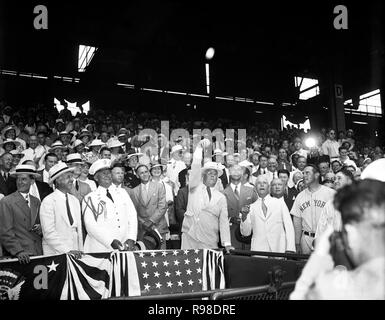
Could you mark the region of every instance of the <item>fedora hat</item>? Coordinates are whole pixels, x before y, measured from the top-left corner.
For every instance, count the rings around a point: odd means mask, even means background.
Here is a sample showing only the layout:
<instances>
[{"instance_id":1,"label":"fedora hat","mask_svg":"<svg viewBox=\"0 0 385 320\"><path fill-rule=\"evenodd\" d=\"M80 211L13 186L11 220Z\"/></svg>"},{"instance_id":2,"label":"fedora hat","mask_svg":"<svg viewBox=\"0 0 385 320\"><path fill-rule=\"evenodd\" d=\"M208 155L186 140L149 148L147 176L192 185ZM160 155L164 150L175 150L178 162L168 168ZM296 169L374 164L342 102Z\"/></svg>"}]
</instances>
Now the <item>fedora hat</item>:
<instances>
[{"instance_id":1,"label":"fedora hat","mask_svg":"<svg viewBox=\"0 0 385 320\"><path fill-rule=\"evenodd\" d=\"M83 161L80 154L78 153L73 153L68 155L67 155L66 159L66 163L69 164L83 164Z\"/></svg>"},{"instance_id":2,"label":"fedora hat","mask_svg":"<svg viewBox=\"0 0 385 320\"><path fill-rule=\"evenodd\" d=\"M218 173L218 177L219 177L223 174L223 170L219 164L215 162L209 161L205 163L202 169L202 173L206 172L208 170L216 170Z\"/></svg>"},{"instance_id":3,"label":"fedora hat","mask_svg":"<svg viewBox=\"0 0 385 320\"><path fill-rule=\"evenodd\" d=\"M16 147L20 145L20 142L17 141L12 139L5 139L1 144L0 142L0 146L3 146L8 143L13 143L15 146Z\"/></svg>"},{"instance_id":4,"label":"fedora hat","mask_svg":"<svg viewBox=\"0 0 385 320\"><path fill-rule=\"evenodd\" d=\"M145 232L142 240L141 241L137 241L135 245L137 250L143 251L144 250L159 250L163 241L162 237L157 229L153 229Z\"/></svg>"},{"instance_id":5,"label":"fedora hat","mask_svg":"<svg viewBox=\"0 0 385 320\"><path fill-rule=\"evenodd\" d=\"M63 174L67 172L73 171L76 169L74 168L69 168L66 163L62 162L60 162L55 165L49 170L49 183L53 183L52 182Z\"/></svg>"},{"instance_id":6,"label":"fedora hat","mask_svg":"<svg viewBox=\"0 0 385 320\"><path fill-rule=\"evenodd\" d=\"M89 174L94 175L99 171L105 169L110 169L111 167L111 160L109 159L98 159L100 160L96 160L91 166L89 170Z\"/></svg>"},{"instance_id":7,"label":"fedora hat","mask_svg":"<svg viewBox=\"0 0 385 320\"><path fill-rule=\"evenodd\" d=\"M10 174L11 177L16 176L22 174L27 174L32 175L35 177L40 177L40 174L37 173L36 170L35 166L26 164L22 164L17 166L16 165L15 171L11 171Z\"/></svg>"}]
</instances>

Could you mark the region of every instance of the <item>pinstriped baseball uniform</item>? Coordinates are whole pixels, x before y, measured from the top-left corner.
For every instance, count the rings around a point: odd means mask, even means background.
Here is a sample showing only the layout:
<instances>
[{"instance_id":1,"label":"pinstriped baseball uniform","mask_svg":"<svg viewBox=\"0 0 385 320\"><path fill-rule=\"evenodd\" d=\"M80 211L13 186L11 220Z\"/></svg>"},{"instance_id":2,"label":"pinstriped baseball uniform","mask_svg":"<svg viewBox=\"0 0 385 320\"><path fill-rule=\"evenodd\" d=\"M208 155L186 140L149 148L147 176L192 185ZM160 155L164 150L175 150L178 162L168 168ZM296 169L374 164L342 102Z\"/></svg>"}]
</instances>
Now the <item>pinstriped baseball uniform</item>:
<instances>
[{"instance_id":1,"label":"pinstriped baseball uniform","mask_svg":"<svg viewBox=\"0 0 385 320\"><path fill-rule=\"evenodd\" d=\"M335 192L335 190L321 185L319 189L314 192L310 192L308 188L299 193L293 205L292 209L290 213L294 216L302 218L302 231L310 232L311 233L315 233L317 229L317 225L322 211L324 207L329 200L333 199ZM303 233L302 232L301 239L301 245L302 253L307 254L311 253L312 242L314 238Z\"/></svg>"}]
</instances>

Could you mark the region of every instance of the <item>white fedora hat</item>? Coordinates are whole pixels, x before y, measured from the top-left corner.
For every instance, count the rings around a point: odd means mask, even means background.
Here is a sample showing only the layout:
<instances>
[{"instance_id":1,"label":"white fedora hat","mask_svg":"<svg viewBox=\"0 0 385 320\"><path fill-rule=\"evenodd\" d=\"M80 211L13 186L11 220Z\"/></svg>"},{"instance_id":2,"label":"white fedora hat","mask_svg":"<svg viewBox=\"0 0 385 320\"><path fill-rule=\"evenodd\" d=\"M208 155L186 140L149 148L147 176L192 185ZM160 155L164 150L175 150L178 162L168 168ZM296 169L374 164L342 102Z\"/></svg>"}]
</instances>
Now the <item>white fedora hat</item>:
<instances>
[{"instance_id":1,"label":"white fedora hat","mask_svg":"<svg viewBox=\"0 0 385 320\"><path fill-rule=\"evenodd\" d=\"M60 162L55 165L49 170L49 182L51 183L56 179L63 174L67 172L73 171L76 169L74 168L69 168L66 163L62 162Z\"/></svg>"},{"instance_id":2,"label":"white fedora hat","mask_svg":"<svg viewBox=\"0 0 385 320\"><path fill-rule=\"evenodd\" d=\"M36 170L35 166L26 164L22 164L17 166L16 165L15 171L11 171L10 174L10 176L16 176L22 174L26 174L33 175L34 177L38 177L41 175L37 173Z\"/></svg>"},{"instance_id":3,"label":"white fedora hat","mask_svg":"<svg viewBox=\"0 0 385 320\"><path fill-rule=\"evenodd\" d=\"M89 173L92 175L94 175L99 171L103 169L110 169L111 165L111 160L109 159L98 159L100 160L96 160L91 166L89 170Z\"/></svg>"},{"instance_id":4,"label":"white fedora hat","mask_svg":"<svg viewBox=\"0 0 385 320\"><path fill-rule=\"evenodd\" d=\"M170 154L172 154L176 152L183 151L183 147L180 145L174 145L171 150Z\"/></svg>"},{"instance_id":5,"label":"white fedora hat","mask_svg":"<svg viewBox=\"0 0 385 320\"><path fill-rule=\"evenodd\" d=\"M104 143L99 139L94 139L88 146L89 148L93 147L102 146L106 144Z\"/></svg>"},{"instance_id":6,"label":"white fedora hat","mask_svg":"<svg viewBox=\"0 0 385 320\"><path fill-rule=\"evenodd\" d=\"M66 163L69 164L83 164L83 161L80 154L78 153L73 153L68 155L67 155L66 159Z\"/></svg>"},{"instance_id":7,"label":"white fedora hat","mask_svg":"<svg viewBox=\"0 0 385 320\"><path fill-rule=\"evenodd\" d=\"M215 162L210 161L205 163L202 169L202 173L203 173L208 170L216 170L218 173L218 177L220 177L223 173L222 165L219 164Z\"/></svg>"}]
</instances>

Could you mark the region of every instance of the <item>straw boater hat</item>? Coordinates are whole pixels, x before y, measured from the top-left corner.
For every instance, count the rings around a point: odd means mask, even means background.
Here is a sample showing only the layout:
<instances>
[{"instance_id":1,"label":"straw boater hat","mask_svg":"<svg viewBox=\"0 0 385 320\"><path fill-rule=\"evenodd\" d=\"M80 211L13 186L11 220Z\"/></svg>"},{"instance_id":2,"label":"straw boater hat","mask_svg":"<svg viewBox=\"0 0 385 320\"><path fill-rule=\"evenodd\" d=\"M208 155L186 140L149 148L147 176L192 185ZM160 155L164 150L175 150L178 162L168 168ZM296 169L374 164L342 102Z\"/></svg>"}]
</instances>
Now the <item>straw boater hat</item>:
<instances>
[{"instance_id":1,"label":"straw boater hat","mask_svg":"<svg viewBox=\"0 0 385 320\"><path fill-rule=\"evenodd\" d=\"M66 158L66 163L69 164L83 164L83 161L80 154L78 153L71 153L73 154L69 154Z\"/></svg>"},{"instance_id":2,"label":"straw boater hat","mask_svg":"<svg viewBox=\"0 0 385 320\"><path fill-rule=\"evenodd\" d=\"M219 177L223 174L223 170L221 165L215 162L210 161L205 163L202 169L202 173L204 173L208 170L212 170L212 169L217 171L218 173L218 177Z\"/></svg>"},{"instance_id":3,"label":"straw boater hat","mask_svg":"<svg viewBox=\"0 0 385 320\"><path fill-rule=\"evenodd\" d=\"M132 149L128 151L127 154L127 159L131 158L132 156L136 156L140 157L144 155L143 153L137 153L133 150Z\"/></svg>"},{"instance_id":4,"label":"straw boater hat","mask_svg":"<svg viewBox=\"0 0 385 320\"><path fill-rule=\"evenodd\" d=\"M84 142L79 139L76 139L73 144L73 148L75 148L82 144L84 145Z\"/></svg>"},{"instance_id":5,"label":"straw boater hat","mask_svg":"<svg viewBox=\"0 0 385 320\"><path fill-rule=\"evenodd\" d=\"M13 125L8 125L10 126L6 126L2 131L2 135L4 139L5 138L5 134L9 131L11 130L15 130L16 137L19 136L20 132L20 130L17 126Z\"/></svg>"},{"instance_id":6,"label":"straw boater hat","mask_svg":"<svg viewBox=\"0 0 385 320\"><path fill-rule=\"evenodd\" d=\"M180 145L174 145L171 150L170 154L172 154L176 152L183 151L183 147Z\"/></svg>"},{"instance_id":7,"label":"straw boater hat","mask_svg":"<svg viewBox=\"0 0 385 320\"><path fill-rule=\"evenodd\" d=\"M15 171L11 171L10 174L11 178L12 177L23 174L27 174L32 175L35 177L40 177L40 174L37 173L36 170L35 166L31 165L23 164L16 166Z\"/></svg>"},{"instance_id":8,"label":"straw boater hat","mask_svg":"<svg viewBox=\"0 0 385 320\"><path fill-rule=\"evenodd\" d=\"M51 149L50 147L49 152L53 152L56 149L66 149L66 147L64 147L62 142L60 141L56 141L51 145Z\"/></svg>"},{"instance_id":9,"label":"straw boater hat","mask_svg":"<svg viewBox=\"0 0 385 320\"><path fill-rule=\"evenodd\" d=\"M10 150L12 151L8 152L14 156L18 156L22 157L25 155L18 150Z\"/></svg>"},{"instance_id":10,"label":"straw boater hat","mask_svg":"<svg viewBox=\"0 0 385 320\"><path fill-rule=\"evenodd\" d=\"M93 147L102 146L106 144L104 143L99 139L94 139L88 146L89 148Z\"/></svg>"},{"instance_id":11,"label":"straw boater hat","mask_svg":"<svg viewBox=\"0 0 385 320\"><path fill-rule=\"evenodd\" d=\"M110 169L111 167L111 160L109 159L98 159L100 160L96 160L91 166L89 170L89 174L91 175L95 175L98 171L105 169Z\"/></svg>"},{"instance_id":12,"label":"straw boater hat","mask_svg":"<svg viewBox=\"0 0 385 320\"><path fill-rule=\"evenodd\" d=\"M162 171L164 171L166 167L167 166L160 163L151 163L150 169L150 173L152 170L153 169L157 167L161 167L162 169Z\"/></svg>"},{"instance_id":13,"label":"straw boater hat","mask_svg":"<svg viewBox=\"0 0 385 320\"><path fill-rule=\"evenodd\" d=\"M120 141L113 139L115 140L110 141L107 145L110 149L113 148L121 147L126 144L120 142Z\"/></svg>"},{"instance_id":14,"label":"straw boater hat","mask_svg":"<svg viewBox=\"0 0 385 320\"><path fill-rule=\"evenodd\" d=\"M60 162L55 165L49 170L49 183L51 183L60 176L65 173L76 170L74 169L76 168L69 168L66 163L62 162Z\"/></svg>"},{"instance_id":15,"label":"straw boater hat","mask_svg":"<svg viewBox=\"0 0 385 320\"><path fill-rule=\"evenodd\" d=\"M20 142L17 141L12 139L5 139L1 144L0 142L0 146L3 146L8 143L13 143L15 146L16 147L20 145Z\"/></svg>"},{"instance_id":16,"label":"straw boater hat","mask_svg":"<svg viewBox=\"0 0 385 320\"><path fill-rule=\"evenodd\" d=\"M86 129L82 129L78 137L78 139L80 139L85 136L89 136L91 139L92 135L90 131Z\"/></svg>"}]
</instances>

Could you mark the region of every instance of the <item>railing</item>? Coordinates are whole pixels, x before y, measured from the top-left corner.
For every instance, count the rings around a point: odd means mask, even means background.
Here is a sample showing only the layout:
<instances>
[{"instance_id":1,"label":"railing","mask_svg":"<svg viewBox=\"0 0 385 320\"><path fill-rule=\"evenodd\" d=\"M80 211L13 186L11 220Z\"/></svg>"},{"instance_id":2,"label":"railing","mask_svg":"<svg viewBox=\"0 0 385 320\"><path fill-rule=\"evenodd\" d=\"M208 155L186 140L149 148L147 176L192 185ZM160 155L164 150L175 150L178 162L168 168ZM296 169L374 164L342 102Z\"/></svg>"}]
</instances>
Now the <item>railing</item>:
<instances>
[{"instance_id":1,"label":"railing","mask_svg":"<svg viewBox=\"0 0 385 320\"><path fill-rule=\"evenodd\" d=\"M229 289L213 293L210 297L210 300L227 300L231 299L238 300L286 300L289 298L289 294L293 291L295 286L295 282L289 282L283 283L278 287L274 285L268 285L253 287L245 288Z\"/></svg>"},{"instance_id":2,"label":"railing","mask_svg":"<svg viewBox=\"0 0 385 320\"><path fill-rule=\"evenodd\" d=\"M288 299L290 293L294 290L295 282L286 282L288 283L283 283L277 287L276 285L272 284L262 286L243 288L204 291L189 293L166 294L162 295L139 296L135 297L117 297L107 299L109 300L195 300L199 299L212 300L226 300L230 299L239 300L284 300Z\"/></svg>"},{"instance_id":3,"label":"railing","mask_svg":"<svg viewBox=\"0 0 385 320\"><path fill-rule=\"evenodd\" d=\"M235 250L231 250L230 253L231 255L252 256L261 256L275 258L285 258L295 260L307 260L309 257L309 255L300 254L294 253L285 253L267 252L255 251Z\"/></svg>"}]
</instances>

